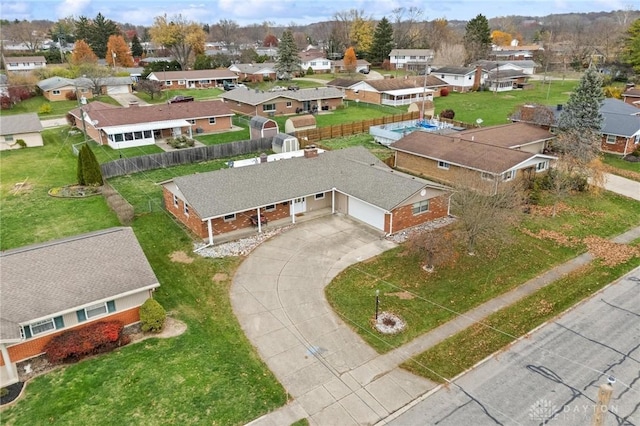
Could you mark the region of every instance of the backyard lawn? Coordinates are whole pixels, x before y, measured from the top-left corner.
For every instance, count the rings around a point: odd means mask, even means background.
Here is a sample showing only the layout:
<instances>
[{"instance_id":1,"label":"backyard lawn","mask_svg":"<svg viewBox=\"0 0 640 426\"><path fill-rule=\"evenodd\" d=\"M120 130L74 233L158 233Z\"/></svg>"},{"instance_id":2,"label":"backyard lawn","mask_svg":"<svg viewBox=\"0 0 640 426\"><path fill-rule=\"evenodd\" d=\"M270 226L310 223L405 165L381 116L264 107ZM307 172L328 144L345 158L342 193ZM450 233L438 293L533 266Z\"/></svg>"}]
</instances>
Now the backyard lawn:
<instances>
[{"instance_id":1,"label":"backyard lawn","mask_svg":"<svg viewBox=\"0 0 640 426\"><path fill-rule=\"evenodd\" d=\"M442 110L451 109L455 112L455 119L466 123L475 124L477 119L482 119L482 127L509 123L508 117L518 106L529 103L534 103L555 106L566 103L572 90L577 86L578 80L552 80L549 84L538 81L532 82L532 88L527 90L517 90L497 93L488 91L465 93L450 92L448 96L434 98L435 113L439 114Z\"/></svg>"},{"instance_id":2,"label":"backyard lawn","mask_svg":"<svg viewBox=\"0 0 640 426\"><path fill-rule=\"evenodd\" d=\"M50 102L41 95L39 96L34 96L15 105L10 109L2 109L2 115L11 115L29 113L36 112L40 119L48 119L61 117L65 117L68 111L78 107L78 102L75 100ZM104 95L90 99L89 102L99 101L105 103L113 105L120 106L119 103L109 96ZM47 109L50 105L51 111L47 112L42 112L43 105Z\"/></svg>"},{"instance_id":3,"label":"backyard lawn","mask_svg":"<svg viewBox=\"0 0 640 426\"><path fill-rule=\"evenodd\" d=\"M231 309L228 294L231 279L240 259L204 259L192 254L194 240L160 208L160 191L155 182L172 175L225 166L225 159L202 164L161 170L121 178L113 184L136 205L137 214L133 228L161 284L155 297L175 317L185 322L189 329L181 336L169 339L153 339L127 346L115 352L70 365L30 381L23 397L16 405L2 412L2 423L7 425L42 424L43 420L63 424L104 424L106 418L113 424L243 424L285 404L287 394L263 363L243 334ZM76 159L71 152L72 139L66 139L66 128L45 131L45 147L4 152L0 158L0 224L2 250L119 225L102 197L70 200L51 198L46 195L49 188L75 182ZM183 251L192 263L172 261L172 254ZM14 183L26 181L22 191L13 194Z\"/></svg>"}]
</instances>

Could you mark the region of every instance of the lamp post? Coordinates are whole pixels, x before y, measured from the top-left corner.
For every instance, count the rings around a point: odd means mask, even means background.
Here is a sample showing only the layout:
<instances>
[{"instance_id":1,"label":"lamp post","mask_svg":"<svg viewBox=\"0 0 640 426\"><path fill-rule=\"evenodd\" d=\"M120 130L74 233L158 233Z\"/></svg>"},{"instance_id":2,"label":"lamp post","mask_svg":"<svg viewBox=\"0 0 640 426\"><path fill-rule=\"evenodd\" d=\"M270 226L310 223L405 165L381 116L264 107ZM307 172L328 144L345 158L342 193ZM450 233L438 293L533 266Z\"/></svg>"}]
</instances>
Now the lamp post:
<instances>
[{"instance_id":1,"label":"lamp post","mask_svg":"<svg viewBox=\"0 0 640 426\"><path fill-rule=\"evenodd\" d=\"M378 320L379 304L379 291L377 288L376 293L375 311L375 318L376 322Z\"/></svg>"},{"instance_id":2,"label":"lamp post","mask_svg":"<svg viewBox=\"0 0 640 426\"><path fill-rule=\"evenodd\" d=\"M116 59L117 55L115 51L112 51L113 68L115 69L116 63Z\"/></svg>"}]
</instances>

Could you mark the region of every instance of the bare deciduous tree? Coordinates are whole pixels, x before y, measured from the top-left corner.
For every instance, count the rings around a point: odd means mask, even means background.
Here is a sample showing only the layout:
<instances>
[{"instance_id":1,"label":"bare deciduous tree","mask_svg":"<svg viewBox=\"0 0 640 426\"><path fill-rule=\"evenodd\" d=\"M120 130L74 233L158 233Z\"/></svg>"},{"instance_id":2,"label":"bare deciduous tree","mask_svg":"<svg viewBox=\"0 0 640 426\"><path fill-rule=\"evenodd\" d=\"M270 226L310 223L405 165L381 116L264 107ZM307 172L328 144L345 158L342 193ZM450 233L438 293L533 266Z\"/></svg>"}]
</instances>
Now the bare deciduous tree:
<instances>
[{"instance_id":1,"label":"bare deciduous tree","mask_svg":"<svg viewBox=\"0 0 640 426\"><path fill-rule=\"evenodd\" d=\"M423 267L426 271L431 272L437 267L445 265L451 265L457 260L459 252L459 237L453 228L449 227L442 227L412 234L407 241L407 247L410 253L414 253L423 258Z\"/></svg>"},{"instance_id":2,"label":"bare deciduous tree","mask_svg":"<svg viewBox=\"0 0 640 426\"><path fill-rule=\"evenodd\" d=\"M462 66L464 63L466 53L463 44L455 44L443 43L437 51L436 49L434 57L433 65L440 66Z\"/></svg>"},{"instance_id":3,"label":"bare deciduous tree","mask_svg":"<svg viewBox=\"0 0 640 426\"><path fill-rule=\"evenodd\" d=\"M394 41L398 49L405 49L423 47L421 37L425 29L425 23L423 19L423 10L415 5L407 8L401 7L393 9L392 16L394 35Z\"/></svg>"}]
</instances>

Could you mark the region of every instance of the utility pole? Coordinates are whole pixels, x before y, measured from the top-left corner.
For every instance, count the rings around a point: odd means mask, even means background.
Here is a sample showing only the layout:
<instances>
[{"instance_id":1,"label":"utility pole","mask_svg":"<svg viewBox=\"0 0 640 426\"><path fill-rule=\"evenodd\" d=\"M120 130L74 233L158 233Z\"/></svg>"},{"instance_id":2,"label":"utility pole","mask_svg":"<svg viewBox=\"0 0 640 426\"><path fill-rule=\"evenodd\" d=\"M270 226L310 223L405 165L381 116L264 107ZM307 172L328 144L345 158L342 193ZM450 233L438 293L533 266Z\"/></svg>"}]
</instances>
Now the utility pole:
<instances>
[{"instance_id":1,"label":"utility pole","mask_svg":"<svg viewBox=\"0 0 640 426\"><path fill-rule=\"evenodd\" d=\"M424 77L423 85L422 104L421 112L420 117L420 121L424 121L425 119L425 110L426 92L427 78L430 73L429 68L429 61L432 57L430 56L426 58Z\"/></svg>"},{"instance_id":2,"label":"utility pole","mask_svg":"<svg viewBox=\"0 0 640 426\"><path fill-rule=\"evenodd\" d=\"M598 399L597 403L594 408L594 415L592 425L595 426L603 426L607 411L608 411L608 405L610 401L612 395L613 389L610 384L603 384L599 386L598 395ZM610 379L609 382L611 383L615 382L615 379Z\"/></svg>"}]
</instances>

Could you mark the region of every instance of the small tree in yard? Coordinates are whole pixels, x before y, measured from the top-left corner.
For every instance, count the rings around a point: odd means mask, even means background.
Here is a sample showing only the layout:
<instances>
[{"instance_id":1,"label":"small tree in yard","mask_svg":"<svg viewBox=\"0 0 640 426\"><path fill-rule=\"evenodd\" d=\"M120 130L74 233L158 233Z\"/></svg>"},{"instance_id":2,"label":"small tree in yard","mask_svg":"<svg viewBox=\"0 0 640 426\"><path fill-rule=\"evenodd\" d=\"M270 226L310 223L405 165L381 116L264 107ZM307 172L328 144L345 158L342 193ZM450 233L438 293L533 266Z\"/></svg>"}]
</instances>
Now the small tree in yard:
<instances>
[{"instance_id":1,"label":"small tree in yard","mask_svg":"<svg viewBox=\"0 0 640 426\"><path fill-rule=\"evenodd\" d=\"M415 253L424 259L422 267L428 272L432 272L436 267L454 263L458 257L458 236L452 227L442 227L422 232L416 233L410 236L407 242L407 247L410 253Z\"/></svg>"},{"instance_id":2,"label":"small tree in yard","mask_svg":"<svg viewBox=\"0 0 640 426\"><path fill-rule=\"evenodd\" d=\"M93 152L87 144L84 144L81 149L79 155L78 167L82 174L82 179L79 179L79 184L83 185L100 186L103 184L103 180L101 172L100 166ZM78 171L78 178L79 176L80 171Z\"/></svg>"},{"instance_id":3,"label":"small tree in yard","mask_svg":"<svg viewBox=\"0 0 640 426\"><path fill-rule=\"evenodd\" d=\"M357 60L354 48L353 47L349 47L345 52L343 60L344 62L344 66L345 68L348 73L354 73L357 67Z\"/></svg>"},{"instance_id":4,"label":"small tree in yard","mask_svg":"<svg viewBox=\"0 0 640 426\"><path fill-rule=\"evenodd\" d=\"M163 307L153 298L148 298L140 308L140 318L142 331L147 332L158 332L162 331L166 317L166 313Z\"/></svg>"},{"instance_id":5,"label":"small tree in yard","mask_svg":"<svg viewBox=\"0 0 640 426\"><path fill-rule=\"evenodd\" d=\"M163 83L155 80L141 79L136 84L136 90L140 92L145 93L149 95L151 99L154 99L154 96L162 93Z\"/></svg>"},{"instance_id":6,"label":"small tree in yard","mask_svg":"<svg viewBox=\"0 0 640 426\"><path fill-rule=\"evenodd\" d=\"M454 185L454 192L451 198L451 210L457 219L457 227L466 242L468 254L474 255L477 243L482 239L493 240L506 240L509 235L511 226L519 222L524 201L524 192L520 181L500 183L481 180L476 173L469 172L461 175Z\"/></svg>"}]
</instances>

